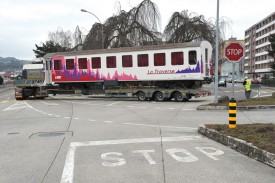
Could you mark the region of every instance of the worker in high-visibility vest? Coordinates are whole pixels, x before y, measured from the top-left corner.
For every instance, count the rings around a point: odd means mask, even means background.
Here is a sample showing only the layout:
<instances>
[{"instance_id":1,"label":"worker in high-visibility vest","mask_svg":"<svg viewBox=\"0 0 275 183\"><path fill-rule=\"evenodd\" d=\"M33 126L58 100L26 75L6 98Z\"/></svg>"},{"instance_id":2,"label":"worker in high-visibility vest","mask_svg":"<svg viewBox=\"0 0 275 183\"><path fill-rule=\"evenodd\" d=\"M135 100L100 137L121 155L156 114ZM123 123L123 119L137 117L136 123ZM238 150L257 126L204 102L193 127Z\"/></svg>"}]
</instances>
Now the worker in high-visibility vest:
<instances>
[{"instance_id":1,"label":"worker in high-visibility vest","mask_svg":"<svg viewBox=\"0 0 275 183\"><path fill-rule=\"evenodd\" d=\"M251 91L251 79L250 79L247 77L245 77L245 79L243 83L243 86L245 90L245 95L247 99L250 99Z\"/></svg>"}]
</instances>

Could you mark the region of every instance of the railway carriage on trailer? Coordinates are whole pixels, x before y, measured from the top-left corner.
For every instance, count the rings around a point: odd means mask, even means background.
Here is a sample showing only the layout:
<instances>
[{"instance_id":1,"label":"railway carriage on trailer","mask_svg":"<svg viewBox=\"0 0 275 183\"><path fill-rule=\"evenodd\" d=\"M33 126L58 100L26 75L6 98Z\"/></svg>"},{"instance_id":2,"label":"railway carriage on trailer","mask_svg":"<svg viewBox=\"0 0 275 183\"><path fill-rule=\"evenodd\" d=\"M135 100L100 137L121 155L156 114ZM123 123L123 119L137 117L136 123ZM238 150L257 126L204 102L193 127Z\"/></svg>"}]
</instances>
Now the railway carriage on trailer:
<instances>
[{"instance_id":1,"label":"railway carriage on trailer","mask_svg":"<svg viewBox=\"0 0 275 183\"><path fill-rule=\"evenodd\" d=\"M138 47L128 47L107 49L52 53L48 54L44 56L44 66L45 78L44 85L41 89L41 93L65 93L71 91L75 92L77 90L84 94L88 94L103 93L108 95L115 94L137 95L139 100L144 100L153 99L158 101L175 98L177 101L188 100L193 96L197 97L201 95L208 95L211 93L198 90L205 77L209 77L209 64L212 58L212 47L210 43L206 41L200 42L193 42L172 44L154 45ZM55 89L53 86L59 86Z\"/></svg>"}]
</instances>

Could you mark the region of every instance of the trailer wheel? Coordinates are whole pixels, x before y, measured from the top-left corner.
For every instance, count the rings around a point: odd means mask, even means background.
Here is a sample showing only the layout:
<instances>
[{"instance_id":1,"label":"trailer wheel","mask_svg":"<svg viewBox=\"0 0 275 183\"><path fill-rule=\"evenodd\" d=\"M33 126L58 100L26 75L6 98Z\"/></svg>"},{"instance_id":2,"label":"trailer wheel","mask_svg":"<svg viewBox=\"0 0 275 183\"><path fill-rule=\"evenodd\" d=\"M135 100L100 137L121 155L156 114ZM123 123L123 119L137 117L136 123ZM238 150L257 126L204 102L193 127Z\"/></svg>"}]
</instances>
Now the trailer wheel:
<instances>
[{"instance_id":1,"label":"trailer wheel","mask_svg":"<svg viewBox=\"0 0 275 183\"><path fill-rule=\"evenodd\" d=\"M156 102L157 101L163 101L164 100L164 96L162 92L157 92L155 95Z\"/></svg>"},{"instance_id":2,"label":"trailer wheel","mask_svg":"<svg viewBox=\"0 0 275 183\"><path fill-rule=\"evenodd\" d=\"M182 93L178 92L176 92L174 96L175 100L175 101L179 102L186 101L186 99L183 95Z\"/></svg>"},{"instance_id":3,"label":"trailer wheel","mask_svg":"<svg viewBox=\"0 0 275 183\"><path fill-rule=\"evenodd\" d=\"M140 91L137 95L139 101L143 101L147 100L146 94L145 93L141 91L141 93Z\"/></svg>"}]
</instances>

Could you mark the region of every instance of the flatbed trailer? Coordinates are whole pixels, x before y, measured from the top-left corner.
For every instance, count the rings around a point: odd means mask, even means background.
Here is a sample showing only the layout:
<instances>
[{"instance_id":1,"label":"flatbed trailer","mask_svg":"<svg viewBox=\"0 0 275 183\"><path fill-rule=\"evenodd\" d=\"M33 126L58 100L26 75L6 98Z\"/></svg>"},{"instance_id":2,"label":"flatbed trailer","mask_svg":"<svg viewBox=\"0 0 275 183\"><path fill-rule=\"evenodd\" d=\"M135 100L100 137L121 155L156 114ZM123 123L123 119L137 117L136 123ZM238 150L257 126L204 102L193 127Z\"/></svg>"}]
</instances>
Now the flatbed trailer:
<instances>
[{"instance_id":1,"label":"flatbed trailer","mask_svg":"<svg viewBox=\"0 0 275 183\"><path fill-rule=\"evenodd\" d=\"M89 90L89 93L85 90L77 89L62 89L57 85L51 85L45 86L41 81L29 80L23 80L14 82L15 96L16 100L31 98L36 98L43 99L47 97L52 94L52 95L63 94L61 95L72 94L97 95L99 94L112 97L122 96L127 97L136 97L140 101L154 100L158 101L171 100L173 99L178 102L187 101L193 97L197 98L199 97L210 96L211 92L206 90L196 89L171 88L147 87L133 87L135 88L130 87L126 88L127 87L121 87L117 86L107 87L107 89L97 90Z\"/></svg>"}]
</instances>

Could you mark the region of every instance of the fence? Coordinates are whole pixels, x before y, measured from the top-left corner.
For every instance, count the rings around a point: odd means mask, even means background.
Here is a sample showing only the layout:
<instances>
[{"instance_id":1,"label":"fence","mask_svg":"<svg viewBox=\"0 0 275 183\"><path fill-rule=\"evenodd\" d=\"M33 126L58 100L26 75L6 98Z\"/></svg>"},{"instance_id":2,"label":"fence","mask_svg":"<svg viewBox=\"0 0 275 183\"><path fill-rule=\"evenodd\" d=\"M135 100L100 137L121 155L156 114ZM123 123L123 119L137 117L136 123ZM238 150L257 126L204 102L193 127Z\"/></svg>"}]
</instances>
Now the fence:
<instances>
[{"instance_id":1,"label":"fence","mask_svg":"<svg viewBox=\"0 0 275 183\"><path fill-rule=\"evenodd\" d=\"M271 86L275 87L275 78L270 79L266 79L264 78L262 79L261 80L261 84L265 86Z\"/></svg>"}]
</instances>

